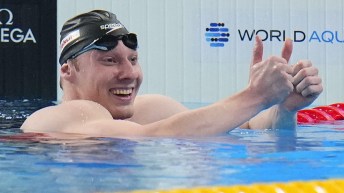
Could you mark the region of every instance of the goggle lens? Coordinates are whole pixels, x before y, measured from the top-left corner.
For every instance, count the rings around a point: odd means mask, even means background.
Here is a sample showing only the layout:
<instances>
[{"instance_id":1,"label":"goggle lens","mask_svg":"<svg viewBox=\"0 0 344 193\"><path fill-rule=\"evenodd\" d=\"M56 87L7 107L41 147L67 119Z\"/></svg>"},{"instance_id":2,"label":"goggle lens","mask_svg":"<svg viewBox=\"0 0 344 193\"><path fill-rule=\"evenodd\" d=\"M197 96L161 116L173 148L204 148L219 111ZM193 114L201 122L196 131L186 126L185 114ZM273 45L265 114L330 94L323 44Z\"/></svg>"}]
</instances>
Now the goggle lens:
<instances>
[{"instance_id":1,"label":"goggle lens","mask_svg":"<svg viewBox=\"0 0 344 193\"><path fill-rule=\"evenodd\" d=\"M124 45L131 49L136 50L138 46L137 38L136 34L131 33L129 34L117 36L107 35L104 36L94 43L96 45L102 47L106 47L108 51L116 47L118 43L118 40L123 40L121 41L125 44Z\"/></svg>"}]
</instances>

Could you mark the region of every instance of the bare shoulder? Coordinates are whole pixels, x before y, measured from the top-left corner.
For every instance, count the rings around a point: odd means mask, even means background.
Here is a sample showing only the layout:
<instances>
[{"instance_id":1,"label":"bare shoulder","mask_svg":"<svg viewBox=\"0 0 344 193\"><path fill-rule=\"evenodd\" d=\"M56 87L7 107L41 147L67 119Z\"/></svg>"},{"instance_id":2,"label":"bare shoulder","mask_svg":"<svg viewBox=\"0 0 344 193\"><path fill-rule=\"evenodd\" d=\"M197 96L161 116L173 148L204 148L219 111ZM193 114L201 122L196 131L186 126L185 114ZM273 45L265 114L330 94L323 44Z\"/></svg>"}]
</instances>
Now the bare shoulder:
<instances>
[{"instance_id":1,"label":"bare shoulder","mask_svg":"<svg viewBox=\"0 0 344 193\"><path fill-rule=\"evenodd\" d=\"M163 103L172 104L181 104L172 98L164 95L156 94L143 94L145 95L141 95L137 96L135 103L138 104L148 104L146 103L153 104L159 104Z\"/></svg>"},{"instance_id":2,"label":"bare shoulder","mask_svg":"<svg viewBox=\"0 0 344 193\"><path fill-rule=\"evenodd\" d=\"M141 124L147 124L161 120L169 117L175 114L188 110L186 107L179 102L169 97L163 95L155 94L148 94L144 95L141 95L136 98L134 106L135 110L134 112L134 116L128 120Z\"/></svg>"},{"instance_id":3,"label":"bare shoulder","mask_svg":"<svg viewBox=\"0 0 344 193\"><path fill-rule=\"evenodd\" d=\"M103 107L97 103L91 101L83 100L75 100L73 101L64 102L58 105L54 106L50 106L39 110L35 112L27 118L21 127L22 130L28 132L60 132L64 128L74 124L79 124L83 122L100 119L112 119L110 113Z\"/></svg>"}]
</instances>

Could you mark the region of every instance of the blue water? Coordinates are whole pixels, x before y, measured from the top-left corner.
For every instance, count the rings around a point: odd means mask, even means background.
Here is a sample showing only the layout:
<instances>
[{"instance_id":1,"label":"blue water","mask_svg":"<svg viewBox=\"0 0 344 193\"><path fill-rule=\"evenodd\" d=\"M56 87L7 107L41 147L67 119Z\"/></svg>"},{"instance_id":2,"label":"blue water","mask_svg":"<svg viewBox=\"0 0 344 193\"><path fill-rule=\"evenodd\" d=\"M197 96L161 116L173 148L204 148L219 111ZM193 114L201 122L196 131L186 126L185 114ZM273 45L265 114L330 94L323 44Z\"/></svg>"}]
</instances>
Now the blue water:
<instances>
[{"instance_id":1,"label":"blue water","mask_svg":"<svg viewBox=\"0 0 344 193\"><path fill-rule=\"evenodd\" d=\"M223 136L199 138L143 138L130 140L126 139L108 138L60 139L31 134L23 134L18 128L24 119L35 110L54 103L47 101L29 101L25 100L11 101L0 100L0 192L101 192L127 191L143 189L163 189L245 184L261 182L285 182L299 180L318 180L336 178L344 178L344 122L337 122L333 124L310 126L301 126L294 131L286 129L282 130L249 130L237 129Z\"/></svg>"}]
</instances>

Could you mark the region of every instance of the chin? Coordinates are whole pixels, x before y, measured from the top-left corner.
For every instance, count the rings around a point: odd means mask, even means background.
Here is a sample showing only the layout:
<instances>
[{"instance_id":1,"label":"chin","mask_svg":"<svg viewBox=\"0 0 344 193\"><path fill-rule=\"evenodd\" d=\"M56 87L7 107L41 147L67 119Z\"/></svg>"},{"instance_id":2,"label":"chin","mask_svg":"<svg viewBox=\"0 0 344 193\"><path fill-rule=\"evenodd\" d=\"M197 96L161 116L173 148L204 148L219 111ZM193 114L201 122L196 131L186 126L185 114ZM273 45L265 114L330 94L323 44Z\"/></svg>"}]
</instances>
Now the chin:
<instances>
[{"instance_id":1,"label":"chin","mask_svg":"<svg viewBox=\"0 0 344 193\"><path fill-rule=\"evenodd\" d=\"M127 119L132 117L134 113L133 109L131 108L126 108L124 109L118 109L110 111L111 115L112 115L113 119Z\"/></svg>"}]
</instances>

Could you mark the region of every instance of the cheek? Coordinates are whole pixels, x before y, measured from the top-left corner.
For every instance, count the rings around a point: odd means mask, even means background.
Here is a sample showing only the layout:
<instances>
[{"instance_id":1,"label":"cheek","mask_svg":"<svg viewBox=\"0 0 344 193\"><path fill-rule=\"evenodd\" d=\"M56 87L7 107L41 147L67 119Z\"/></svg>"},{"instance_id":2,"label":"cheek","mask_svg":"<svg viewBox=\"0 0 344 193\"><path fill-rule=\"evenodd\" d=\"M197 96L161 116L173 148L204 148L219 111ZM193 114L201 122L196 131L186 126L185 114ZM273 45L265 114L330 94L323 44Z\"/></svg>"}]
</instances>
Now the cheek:
<instances>
[{"instance_id":1,"label":"cheek","mask_svg":"<svg viewBox=\"0 0 344 193\"><path fill-rule=\"evenodd\" d=\"M83 87L88 89L86 90L96 90L96 88L103 84L108 80L108 78L105 74L94 71L95 72L87 73L80 73L79 76L79 81L80 87Z\"/></svg>"},{"instance_id":2,"label":"cheek","mask_svg":"<svg viewBox=\"0 0 344 193\"><path fill-rule=\"evenodd\" d=\"M140 67L138 67L137 71L137 75L139 83L140 85L143 79L143 73Z\"/></svg>"}]
</instances>

